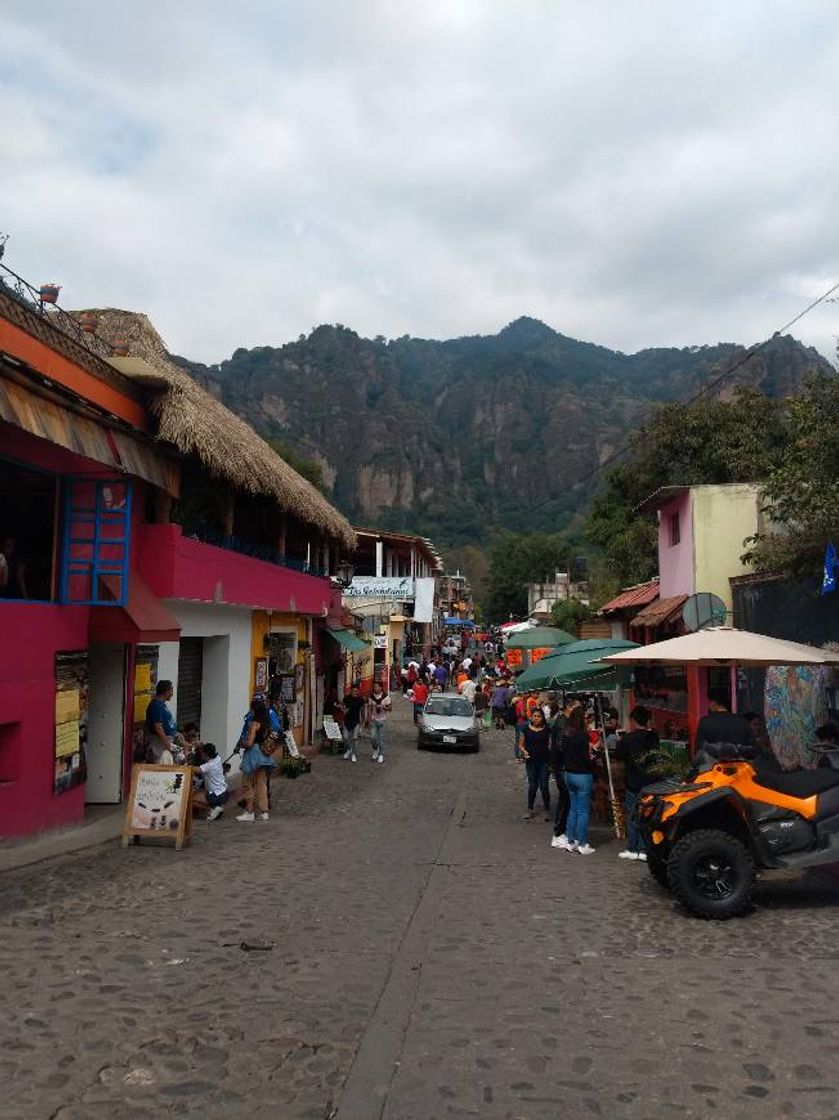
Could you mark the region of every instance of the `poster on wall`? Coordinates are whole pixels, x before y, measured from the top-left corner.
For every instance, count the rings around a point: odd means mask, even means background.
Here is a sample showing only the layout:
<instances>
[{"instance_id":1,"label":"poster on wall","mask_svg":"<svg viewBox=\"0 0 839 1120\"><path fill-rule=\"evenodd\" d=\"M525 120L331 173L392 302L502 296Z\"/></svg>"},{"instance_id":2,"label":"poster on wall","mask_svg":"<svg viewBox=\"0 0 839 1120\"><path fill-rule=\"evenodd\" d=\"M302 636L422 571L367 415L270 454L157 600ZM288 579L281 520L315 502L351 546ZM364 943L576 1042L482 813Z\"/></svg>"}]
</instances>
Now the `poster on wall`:
<instances>
[{"instance_id":1,"label":"poster on wall","mask_svg":"<svg viewBox=\"0 0 839 1120\"><path fill-rule=\"evenodd\" d=\"M88 656L86 651L56 652L55 659L55 709L54 794L59 795L84 782L86 778L85 750L87 738L89 677Z\"/></svg>"},{"instance_id":2,"label":"poster on wall","mask_svg":"<svg viewBox=\"0 0 839 1120\"><path fill-rule=\"evenodd\" d=\"M269 676L269 665L268 658L264 657L260 657L255 660L254 675L254 692L264 692L268 690Z\"/></svg>"},{"instance_id":3,"label":"poster on wall","mask_svg":"<svg viewBox=\"0 0 839 1120\"><path fill-rule=\"evenodd\" d=\"M294 703L296 697L295 682L295 675L283 675L280 680L280 698L284 704L290 704Z\"/></svg>"},{"instance_id":4,"label":"poster on wall","mask_svg":"<svg viewBox=\"0 0 839 1120\"><path fill-rule=\"evenodd\" d=\"M133 688L132 758L136 761L142 761L144 757L146 737L145 724L145 714L149 703L154 699L158 676L159 645L140 645L136 648Z\"/></svg>"},{"instance_id":5,"label":"poster on wall","mask_svg":"<svg viewBox=\"0 0 839 1120\"><path fill-rule=\"evenodd\" d=\"M274 672L282 674L294 671L297 653L297 630L284 630L280 631L272 631L268 637L268 655L274 662Z\"/></svg>"},{"instance_id":6,"label":"poster on wall","mask_svg":"<svg viewBox=\"0 0 839 1120\"><path fill-rule=\"evenodd\" d=\"M303 664L299 664L295 666L295 689L297 693L303 692L304 684L304 680L305 668Z\"/></svg>"}]
</instances>

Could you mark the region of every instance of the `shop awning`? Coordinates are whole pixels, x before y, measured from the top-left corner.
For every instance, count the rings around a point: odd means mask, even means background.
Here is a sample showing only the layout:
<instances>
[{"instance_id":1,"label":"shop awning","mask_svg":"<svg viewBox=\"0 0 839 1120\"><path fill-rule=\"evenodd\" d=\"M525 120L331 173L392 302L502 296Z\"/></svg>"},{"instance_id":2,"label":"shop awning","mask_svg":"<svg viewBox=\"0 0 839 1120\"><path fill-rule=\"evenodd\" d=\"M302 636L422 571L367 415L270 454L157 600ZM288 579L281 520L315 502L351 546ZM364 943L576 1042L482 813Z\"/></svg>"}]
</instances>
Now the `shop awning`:
<instances>
[{"instance_id":1,"label":"shop awning","mask_svg":"<svg viewBox=\"0 0 839 1120\"><path fill-rule=\"evenodd\" d=\"M108 427L33 392L13 381L0 378L0 418L33 435L111 468L143 478L173 496L177 496L179 489L179 468L154 449L128 433Z\"/></svg>"},{"instance_id":2,"label":"shop awning","mask_svg":"<svg viewBox=\"0 0 839 1120\"><path fill-rule=\"evenodd\" d=\"M658 598L659 590L659 581L657 578L650 581L625 589L616 597L601 606L597 614L606 615L616 612L645 606Z\"/></svg>"},{"instance_id":3,"label":"shop awning","mask_svg":"<svg viewBox=\"0 0 839 1120\"><path fill-rule=\"evenodd\" d=\"M179 622L162 601L156 597L135 572L129 578L127 603L124 607L100 606L92 607L90 611L89 635L90 641L101 642L154 644L179 641L181 630ZM104 576L101 581L107 586L110 577ZM118 590L116 586L112 589L116 600Z\"/></svg>"},{"instance_id":4,"label":"shop awning","mask_svg":"<svg viewBox=\"0 0 839 1120\"><path fill-rule=\"evenodd\" d=\"M355 634L345 629L334 629L325 631L331 637L346 650L350 652L361 652L368 648L367 644Z\"/></svg>"}]
</instances>

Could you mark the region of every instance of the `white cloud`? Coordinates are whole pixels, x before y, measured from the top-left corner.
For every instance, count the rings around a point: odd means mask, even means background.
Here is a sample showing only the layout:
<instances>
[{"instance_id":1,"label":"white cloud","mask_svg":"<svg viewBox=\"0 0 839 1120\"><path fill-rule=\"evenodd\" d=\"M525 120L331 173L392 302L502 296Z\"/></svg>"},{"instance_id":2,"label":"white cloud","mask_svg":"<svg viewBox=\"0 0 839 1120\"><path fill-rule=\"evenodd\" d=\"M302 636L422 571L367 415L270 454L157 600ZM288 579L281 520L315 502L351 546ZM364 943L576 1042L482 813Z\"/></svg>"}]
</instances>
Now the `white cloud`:
<instances>
[{"instance_id":1,"label":"white cloud","mask_svg":"<svg viewBox=\"0 0 839 1120\"><path fill-rule=\"evenodd\" d=\"M839 189L835 76L839 69L839 10L828 0L694 4L477 0L315 2L152 0L142 7L91 1L41 8L12 0L0 42L0 79L5 135L0 181L0 227L12 233L6 261L35 282L58 278L68 306L109 304L147 310L173 350L216 361L239 345L279 344L323 320L344 322L365 334L445 336L495 330L517 314L535 314L567 334L628 350L648 345L757 340L772 332L839 275L834 208ZM801 322L796 333L832 356L839 305L826 305Z\"/></svg>"}]
</instances>

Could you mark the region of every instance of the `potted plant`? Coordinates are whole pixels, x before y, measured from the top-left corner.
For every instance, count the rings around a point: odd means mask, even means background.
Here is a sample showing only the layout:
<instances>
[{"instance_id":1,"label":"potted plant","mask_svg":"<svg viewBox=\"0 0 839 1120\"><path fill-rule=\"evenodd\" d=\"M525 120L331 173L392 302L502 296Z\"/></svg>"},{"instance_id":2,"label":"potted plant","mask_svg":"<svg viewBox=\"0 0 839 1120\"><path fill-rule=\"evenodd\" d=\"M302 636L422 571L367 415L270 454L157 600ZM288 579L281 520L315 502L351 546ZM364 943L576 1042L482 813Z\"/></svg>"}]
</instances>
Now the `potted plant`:
<instances>
[{"instance_id":1,"label":"potted plant","mask_svg":"<svg viewBox=\"0 0 839 1120\"><path fill-rule=\"evenodd\" d=\"M62 286L52 283L40 285L39 293L40 299L42 303L56 304L61 287Z\"/></svg>"}]
</instances>

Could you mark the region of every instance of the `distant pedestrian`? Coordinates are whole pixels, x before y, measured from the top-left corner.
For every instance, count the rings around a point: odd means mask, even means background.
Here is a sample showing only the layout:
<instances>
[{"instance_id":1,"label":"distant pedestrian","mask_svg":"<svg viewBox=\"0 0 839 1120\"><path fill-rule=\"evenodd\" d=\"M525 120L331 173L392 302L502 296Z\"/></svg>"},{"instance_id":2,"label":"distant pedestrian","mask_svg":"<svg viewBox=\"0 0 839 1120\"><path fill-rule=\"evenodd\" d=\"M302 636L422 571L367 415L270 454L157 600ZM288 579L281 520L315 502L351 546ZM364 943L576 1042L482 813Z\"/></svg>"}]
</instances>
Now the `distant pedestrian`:
<instances>
[{"instance_id":1,"label":"distant pedestrian","mask_svg":"<svg viewBox=\"0 0 839 1120\"><path fill-rule=\"evenodd\" d=\"M505 719L505 715L509 700L509 689L507 683L502 679L498 679L492 691L490 700L492 716L496 730L504 730L506 726Z\"/></svg>"},{"instance_id":2,"label":"distant pedestrian","mask_svg":"<svg viewBox=\"0 0 839 1120\"><path fill-rule=\"evenodd\" d=\"M385 734L388 715L392 706L391 698L384 692L381 684L377 682L374 686L369 703L369 720L371 729L372 747L372 761L384 764Z\"/></svg>"},{"instance_id":3,"label":"distant pedestrian","mask_svg":"<svg viewBox=\"0 0 839 1120\"><path fill-rule=\"evenodd\" d=\"M362 721L366 703L361 696L359 685L354 684L349 694L344 697L344 725L343 734L346 748L343 758L357 764L356 743L359 726Z\"/></svg>"},{"instance_id":4,"label":"distant pedestrian","mask_svg":"<svg viewBox=\"0 0 839 1120\"><path fill-rule=\"evenodd\" d=\"M567 850L584 855L594 854L595 849L589 845L589 815L595 772L590 742L581 705L571 711L566 721L564 744L564 777L570 800L567 825Z\"/></svg>"},{"instance_id":5,"label":"distant pedestrian","mask_svg":"<svg viewBox=\"0 0 839 1120\"><path fill-rule=\"evenodd\" d=\"M235 819L242 822L253 822L255 818L254 810L255 806L262 821L269 821L268 780L270 772L276 765L273 756L265 754L262 749L269 734L272 730L272 722L268 707L263 700L254 700L249 714L251 718L246 723L246 731L239 749L244 751L241 766L243 778L242 790L245 803L244 811Z\"/></svg>"},{"instance_id":6,"label":"distant pedestrian","mask_svg":"<svg viewBox=\"0 0 839 1120\"><path fill-rule=\"evenodd\" d=\"M541 708L537 706L533 711L523 730L520 750L525 762L528 781L527 810L525 814L526 819L533 818L537 791L541 793L546 819L550 820L550 800L548 767L549 761L549 731Z\"/></svg>"},{"instance_id":7,"label":"distant pedestrian","mask_svg":"<svg viewBox=\"0 0 839 1120\"><path fill-rule=\"evenodd\" d=\"M413 723L418 723L420 715L424 707L429 695L429 689L427 684L423 680L418 680L413 687Z\"/></svg>"},{"instance_id":8,"label":"distant pedestrian","mask_svg":"<svg viewBox=\"0 0 839 1120\"><path fill-rule=\"evenodd\" d=\"M489 695L485 687L478 687L475 692L473 702L475 710L476 718L480 723L484 730L488 730L490 726L489 705Z\"/></svg>"},{"instance_id":9,"label":"distant pedestrian","mask_svg":"<svg viewBox=\"0 0 839 1120\"><path fill-rule=\"evenodd\" d=\"M447 665L443 662L435 667L434 673L435 681L441 692L445 692L447 687L449 676L449 671Z\"/></svg>"}]
</instances>

